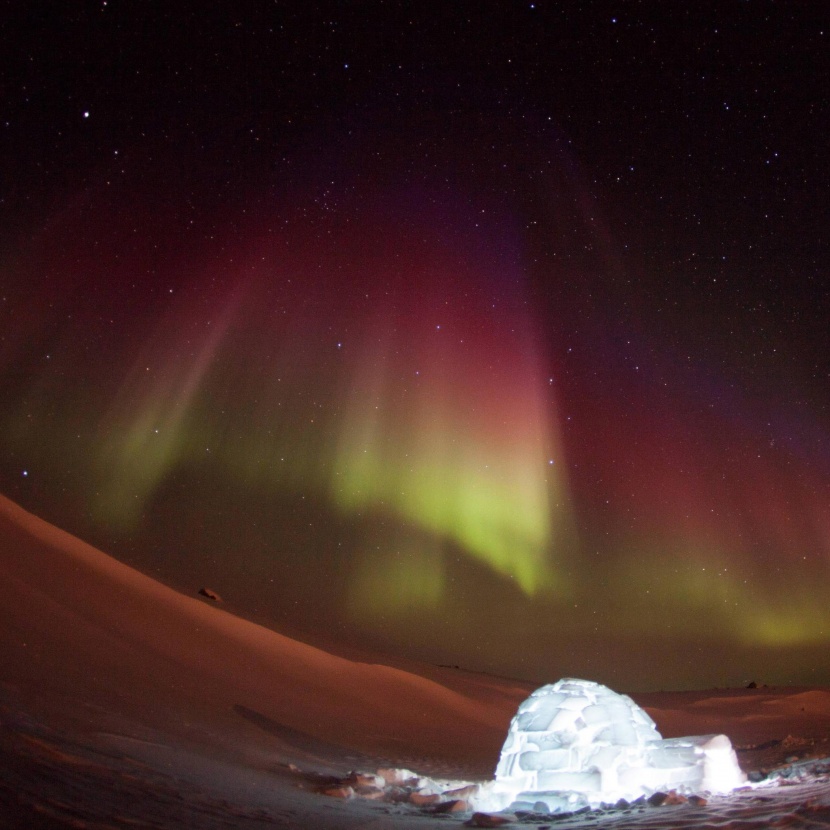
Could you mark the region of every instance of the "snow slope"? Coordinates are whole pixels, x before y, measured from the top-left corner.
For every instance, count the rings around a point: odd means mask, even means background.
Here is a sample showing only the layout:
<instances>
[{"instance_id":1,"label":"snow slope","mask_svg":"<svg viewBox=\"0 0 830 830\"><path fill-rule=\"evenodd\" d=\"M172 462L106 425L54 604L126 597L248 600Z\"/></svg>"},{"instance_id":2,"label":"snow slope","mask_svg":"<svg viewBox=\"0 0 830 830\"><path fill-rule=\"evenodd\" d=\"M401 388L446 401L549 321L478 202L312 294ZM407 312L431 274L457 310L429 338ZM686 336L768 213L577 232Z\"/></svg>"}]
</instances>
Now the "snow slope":
<instances>
[{"instance_id":1,"label":"snow slope","mask_svg":"<svg viewBox=\"0 0 830 830\"><path fill-rule=\"evenodd\" d=\"M343 659L231 615L206 599L185 596L139 573L0 497L0 718L0 825L14 827L239 827L400 828L433 826L440 818L410 805L329 798L319 793L350 770L398 766L437 776L482 780L492 775L510 718L531 689L520 683L432 667L419 674L378 664ZM790 762L790 783L696 806L661 807L565 820L560 826L657 827L765 827L777 822L806 827L830 826L829 789L822 765L808 759L830 756L830 691L825 689L753 690L635 695L665 736L723 732L731 737L748 772ZM470 815L444 816L439 820L462 822ZM545 823L541 818L524 817L525 823Z\"/></svg>"}]
</instances>

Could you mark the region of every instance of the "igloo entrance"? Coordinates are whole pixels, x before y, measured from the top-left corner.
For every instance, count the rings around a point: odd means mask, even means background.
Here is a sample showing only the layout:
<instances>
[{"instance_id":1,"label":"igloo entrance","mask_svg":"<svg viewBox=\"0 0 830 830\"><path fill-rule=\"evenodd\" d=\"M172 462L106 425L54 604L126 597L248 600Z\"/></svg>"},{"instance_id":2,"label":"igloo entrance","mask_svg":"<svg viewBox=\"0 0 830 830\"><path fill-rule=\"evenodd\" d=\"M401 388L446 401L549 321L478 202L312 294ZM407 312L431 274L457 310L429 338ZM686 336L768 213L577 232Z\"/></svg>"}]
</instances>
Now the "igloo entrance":
<instances>
[{"instance_id":1,"label":"igloo entrance","mask_svg":"<svg viewBox=\"0 0 830 830\"><path fill-rule=\"evenodd\" d=\"M521 704L510 725L496 771L492 807L556 812L638 798L661 790L727 792L745 782L729 739L724 735L663 739L648 714L626 695L618 694L596 682L565 678L537 690Z\"/></svg>"}]
</instances>

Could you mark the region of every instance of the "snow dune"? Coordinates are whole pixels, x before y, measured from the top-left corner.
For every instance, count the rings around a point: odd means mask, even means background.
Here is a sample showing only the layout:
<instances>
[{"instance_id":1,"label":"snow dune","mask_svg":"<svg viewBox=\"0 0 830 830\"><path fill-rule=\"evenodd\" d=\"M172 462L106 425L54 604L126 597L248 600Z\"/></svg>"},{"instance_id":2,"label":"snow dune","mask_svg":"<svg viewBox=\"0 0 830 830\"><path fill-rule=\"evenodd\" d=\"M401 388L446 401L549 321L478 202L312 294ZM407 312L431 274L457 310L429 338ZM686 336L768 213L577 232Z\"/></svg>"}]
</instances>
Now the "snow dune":
<instances>
[{"instance_id":1,"label":"snow dune","mask_svg":"<svg viewBox=\"0 0 830 830\"><path fill-rule=\"evenodd\" d=\"M345 660L237 617L195 597L187 597L142 574L0 497L0 563L7 596L0 606L0 633L4 655L0 676L7 683L31 690L47 704L68 698L94 705L154 727L188 733L187 723L240 721L239 712L258 713L260 720L315 739L372 754L430 757L440 745L443 760L479 764L482 775L494 764L513 707L477 701L434 682L399 669Z\"/></svg>"}]
</instances>

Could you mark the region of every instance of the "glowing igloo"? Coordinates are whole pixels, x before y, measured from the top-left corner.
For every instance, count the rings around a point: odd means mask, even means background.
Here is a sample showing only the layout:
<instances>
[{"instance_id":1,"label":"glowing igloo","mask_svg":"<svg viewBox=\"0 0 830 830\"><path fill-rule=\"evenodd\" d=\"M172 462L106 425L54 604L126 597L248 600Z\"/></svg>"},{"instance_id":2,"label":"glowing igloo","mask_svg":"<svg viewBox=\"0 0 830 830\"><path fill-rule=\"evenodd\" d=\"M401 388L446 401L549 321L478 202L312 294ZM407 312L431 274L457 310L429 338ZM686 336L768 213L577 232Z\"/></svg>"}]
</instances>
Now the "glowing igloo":
<instances>
[{"instance_id":1,"label":"glowing igloo","mask_svg":"<svg viewBox=\"0 0 830 830\"><path fill-rule=\"evenodd\" d=\"M538 689L522 703L512 721L499 759L489 809L521 809L555 812L633 799L662 790L726 792L745 782L729 739L724 734L663 740L650 716L627 696L618 694L598 683L574 679L565 679Z\"/></svg>"}]
</instances>

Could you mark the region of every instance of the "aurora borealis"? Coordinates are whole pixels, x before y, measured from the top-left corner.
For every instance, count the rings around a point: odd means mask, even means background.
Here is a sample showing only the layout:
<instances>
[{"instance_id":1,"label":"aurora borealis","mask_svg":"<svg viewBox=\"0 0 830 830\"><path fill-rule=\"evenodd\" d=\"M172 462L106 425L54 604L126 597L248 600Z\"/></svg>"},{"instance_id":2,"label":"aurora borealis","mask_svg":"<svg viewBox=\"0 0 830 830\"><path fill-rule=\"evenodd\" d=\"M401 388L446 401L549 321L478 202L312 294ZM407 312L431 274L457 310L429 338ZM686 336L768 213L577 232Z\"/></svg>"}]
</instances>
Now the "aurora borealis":
<instances>
[{"instance_id":1,"label":"aurora borealis","mask_svg":"<svg viewBox=\"0 0 830 830\"><path fill-rule=\"evenodd\" d=\"M466 3L436 14L416 5L221 7L213 11L128 10L106 2L48 21L29 11L7 25L5 196L0 207L0 480L8 496L140 569L187 592L208 583L231 610L299 636L381 647L393 653L543 681L574 674L629 689L745 683L830 683L823 655L830 639L830 364L827 351L827 155L817 127L827 106L813 77L826 70L827 25L806 10L760 2L719 4L715 14L590 2L579 9L502 2L485 15Z\"/></svg>"}]
</instances>

